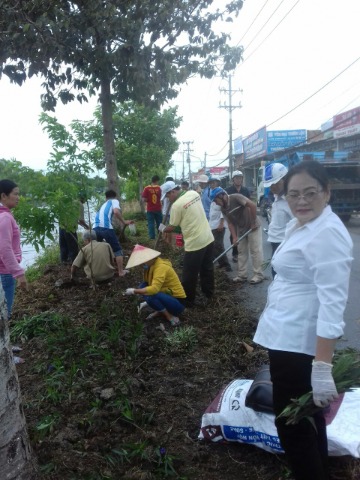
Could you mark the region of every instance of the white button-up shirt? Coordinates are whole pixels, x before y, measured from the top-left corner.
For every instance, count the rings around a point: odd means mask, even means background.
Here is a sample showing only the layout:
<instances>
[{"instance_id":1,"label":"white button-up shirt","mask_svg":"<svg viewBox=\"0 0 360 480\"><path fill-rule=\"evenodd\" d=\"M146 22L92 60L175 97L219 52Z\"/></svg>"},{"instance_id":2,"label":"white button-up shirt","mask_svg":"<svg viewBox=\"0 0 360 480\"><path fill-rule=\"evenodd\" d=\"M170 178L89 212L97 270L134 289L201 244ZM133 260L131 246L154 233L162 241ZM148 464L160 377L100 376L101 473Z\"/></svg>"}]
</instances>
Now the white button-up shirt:
<instances>
[{"instance_id":1,"label":"white button-up shirt","mask_svg":"<svg viewBox=\"0 0 360 480\"><path fill-rule=\"evenodd\" d=\"M300 227L296 218L288 223L284 240L275 253L272 262L277 275L269 288L266 307L260 318L254 341L268 349L287 351L315 355L317 336L335 340L343 334L344 323L343 316L347 300L352 257L352 241L347 230L337 215L336 216L328 205L320 216Z\"/></svg>"},{"instance_id":2,"label":"white button-up shirt","mask_svg":"<svg viewBox=\"0 0 360 480\"><path fill-rule=\"evenodd\" d=\"M275 195L275 200L272 205L271 214L271 221L269 225L268 232L268 241L272 243L281 243L284 239L286 226L289 221L294 218L287 202L283 195Z\"/></svg>"}]
</instances>

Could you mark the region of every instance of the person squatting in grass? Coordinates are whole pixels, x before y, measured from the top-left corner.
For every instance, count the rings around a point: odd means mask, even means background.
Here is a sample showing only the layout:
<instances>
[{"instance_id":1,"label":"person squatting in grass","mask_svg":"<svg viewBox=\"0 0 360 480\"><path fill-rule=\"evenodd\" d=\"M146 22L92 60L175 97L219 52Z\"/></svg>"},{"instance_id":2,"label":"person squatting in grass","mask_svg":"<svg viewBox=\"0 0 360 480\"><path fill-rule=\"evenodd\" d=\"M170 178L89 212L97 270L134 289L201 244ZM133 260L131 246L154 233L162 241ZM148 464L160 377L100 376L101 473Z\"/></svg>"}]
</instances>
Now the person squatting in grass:
<instances>
[{"instance_id":1,"label":"person squatting in grass","mask_svg":"<svg viewBox=\"0 0 360 480\"><path fill-rule=\"evenodd\" d=\"M328 204L330 197L329 181L324 167L316 161L309 160L300 163L289 170L284 182L284 192L294 218L287 225L285 238L275 252L271 262L277 274L269 288L267 304L260 318L254 339L259 344L268 349L271 379L273 384L273 406L276 417L275 422L280 441L290 465L295 480L328 480L328 453L325 421L322 410L311 417L304 418L295 425L286 425L286 419L279 416L293 398L297 398L312 390L314 404L319 407L325 407L338 397L332 373L332 359L337 339L344 334L344 311L347 303L352 257L352 240L346 228Z\"/></svg>"},{"instance_id":2,"label":"person squatting in grass","mask_svg":"<svg viewBox=\"0 0 360 480\"><path fill-rule=\"evenodd\" d=\"M144 270L144 281L140 284L138 288L128 288L125 293L127 295L142 295L147 304L155 311L146 318L149 319L162 315L169 321L172 326L176 326L180 324L179 316L185 309L183 303L186 297L183 287L170 261L165 259L159 258L161 252L139 245L135 245L133 251L125 268L132 268L136 266L142 266Z\"/></svg>"},{"instance_id":3,"label":"person squatting in grass","mask_svg":"<svg viewBox=\"0 0 360 480\"><path fill-rule=\"evenodd\" d=\"M106 242L98 242L97 239L96 232L93 230L84 232L83 237L85 246L81 248L71 267L71 279L73 279L76 275L77 270L83 267L86 275L88 279L92 279L96 282L102 282L111 279L116 271L115 266L115 258L111 246Z\"/></svg>"}]
</instances>

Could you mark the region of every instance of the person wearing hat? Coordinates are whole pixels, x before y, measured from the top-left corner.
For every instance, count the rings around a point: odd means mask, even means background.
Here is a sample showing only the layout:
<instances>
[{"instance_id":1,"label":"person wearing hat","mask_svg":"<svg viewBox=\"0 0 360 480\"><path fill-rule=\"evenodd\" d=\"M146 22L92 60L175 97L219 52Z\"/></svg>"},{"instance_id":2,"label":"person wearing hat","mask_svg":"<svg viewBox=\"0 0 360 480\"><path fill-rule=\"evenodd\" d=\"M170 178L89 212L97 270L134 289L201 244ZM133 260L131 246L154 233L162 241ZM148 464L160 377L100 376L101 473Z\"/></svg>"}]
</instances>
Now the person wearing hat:
<instances>
[{"instance_id":1,"label":"person wearing hat","mask_svg":"<svg viewBox=\"0 0 360 480\"><path fill-rule=\"evenodd\" d=\"M198 177L197 181L201 189L201 200L206 216L207 220L209 220L210 207L211 203L210 198L210 188L208 183L209 181L208 176L204 174L203 174Z\"/></svg>"},{"instance_id":2,"label":"person wearing hat","mask_svg":"<svg viewBox=\"0 0 360 480\"><path fill-rule=\"evenodd\" d=\"M190 307L195 305L197 279L200 275L200 283L201 289L206 298L210 300L214 294L214 276L213 257L214 237L212 233L203 208L199 194L193 190L185 192L180 190L172 181L164 183L161 187L162 193L162 198L168 198L171 204L170 222L168 226L161 224L159 229L162 233L172 232L176 227L180 226L183 236L185 252L183 262L182 282L187 298L186 305Z\"/></svg>"},{"instance_id":3,"label":"person wearing hat","mask_svg":"<svg viewBox=\"0 0 360 480\"><path fill-rule=\"evenodd\" d=\"M257 207L251 200L240 194L236 194L228 195L224 189L217 187L211 193L211 200L221 207L221 210L226 219L233 238L237 239L250 230L250 233L238 243L238 275L232 280L235 282L243 282L247 281L249 251L252 261L253 276L249 281L251 285L260 283L265 279L262 270L263 257L262 246L262 234L260 226L260 222L257 216Z\"/></svg>"},{"instance_id":4,"label":"person wearing hat","mask_svg":"<svg viewBox=\"0 0 360 480\"><path fill-rule=\"evenodd\" d=\"M146 318L149 319L162 315L174 326L180 325L180 321L178 317L185 309L183 303L186 298L186 295L178 276L172 266L169 260L159 258L161 252L136 244L126 266L127 269L142 265L144 272L144 282L137 288L128 288L125 293L127 295L142 295L147 304L155 311Z\"/></svg>"},{"instance_id":5,"label":"person wearing hat","mask_svg":"<svg viewBox=\"0 0 360 480\"><path fill-rule=\"evenodd\" d=\"M211 202L210 208L209 219L209 224L215 240L214 243L214 259L218 257L225 249L224 246L225 220L220 208L215 202ZM210 194L211 196L211 191L220 186L221 180L219 176L212 175L209 179ZM227 255L224 255L218 260L219 268L224 268L228 272L232 271Z\"/></svg>"},{"instance_id":6,"label":"person wearing hat","mask_svg":"<svg viewBox=\"0 0 360 480\"><path fill-rule=\"evenodd\" d=\"M268 230L268 242L270 242L272 249L272 256L285 237L286 226L289 221L294 218L284 194L284 181L288 171L287 167L279 163L273 163L265 166L264 187L269 187L275 198L271 210L271 219ZM275 277L276 273L272 266L272 276Z\"/></svg>"},{"instance_id":7,"label":"person wearing hat","mask_svg":"<svg viewBox=\"0 0 360 480\"><path fill-rule=\"evenodd\" d=\"M233 194L240 194L250 199L250 193L247 188L243 186L243 173L239 170L235 170L232 175L233 185L225 189L225 190L228 195ZM236 245L234 245L232 251L233 262L236 263L238 262L238 249ZM233 239L230 233L230 243L233 243Z\"/></svg>"}]
</instances>

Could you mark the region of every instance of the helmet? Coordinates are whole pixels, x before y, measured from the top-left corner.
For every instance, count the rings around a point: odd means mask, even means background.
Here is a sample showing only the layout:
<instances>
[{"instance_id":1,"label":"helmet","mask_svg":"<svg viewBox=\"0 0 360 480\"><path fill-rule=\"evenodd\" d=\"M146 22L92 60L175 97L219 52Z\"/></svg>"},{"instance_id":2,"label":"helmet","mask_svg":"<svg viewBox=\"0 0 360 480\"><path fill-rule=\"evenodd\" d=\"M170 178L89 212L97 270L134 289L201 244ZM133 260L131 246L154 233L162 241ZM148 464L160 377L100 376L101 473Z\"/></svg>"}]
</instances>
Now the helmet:
<instances>
[{"instance_id":1,"label":"helmet","mask_svg":"<svg viewBox=\"0 0 360 480\"><path fill-rule=\"evenodd\" d=\"M196 181L202 183L208 183L208 179L209 180L207 175L203 174L199 176Z\"/></svg>"},{"instance_id":2,"label":"helmet","mask_svg":"<svg viewBox=\"0 0 360 480\"><path fill-rule=\"evenodd\" d=\"M210 200L213 201L220 195L222 194L226 194L225 190L224 189L220 187L217 187L210 191Z\"/></svg>"},{"instance_id":3,"label":"helmet","mask_svg":"<svg viewBox=\"0 0 360 480\"><path fill-rule=\"evenodd\" d=\"M288 171L287 167L282 164L278 163L273 163L271 164L270 164L265 167L264 180L264 187L269 187L274 184L281 180L288 172Z\"/></svg>"},{"instance_id":4,"label":"helmet","mask_svg":"<svg viewBox=\"0 0 360 480\"><path fill-rule=\"evenodd\" d=\"M219 176L215 175L211 175L209 179L209 183L210 182L214 181L221 182L221 180Z\"/></svg>"},{"instance_id":5,"label":"helmet","mask_svg":"<svg viewBox=\"0 0 360 480\"><path fill-rule=\"evenodd\" d=\"M236 176L243 176L243 173L241 171L237 170L235 170L232 174L232 179Z\"/></svg>"}]
</instances>

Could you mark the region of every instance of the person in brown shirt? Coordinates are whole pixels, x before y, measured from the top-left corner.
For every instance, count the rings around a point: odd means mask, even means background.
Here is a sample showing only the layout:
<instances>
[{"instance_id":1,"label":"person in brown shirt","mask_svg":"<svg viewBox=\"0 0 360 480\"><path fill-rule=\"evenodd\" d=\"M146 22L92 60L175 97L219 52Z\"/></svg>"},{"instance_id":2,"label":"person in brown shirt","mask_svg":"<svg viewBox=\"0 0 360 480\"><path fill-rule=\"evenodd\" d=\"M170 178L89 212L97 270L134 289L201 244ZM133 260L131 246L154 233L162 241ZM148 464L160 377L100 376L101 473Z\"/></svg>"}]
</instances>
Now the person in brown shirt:
<instances>
[{"instance_id":1,"label":"person in brown shirt","mask_svg":"<svg viewBox=\"0 0 360 480\"><path fill-rule=\"evenodd\" d=\"M262 242L262 234L260 226L260 222L257 216L257 208L255 204L242 194L233 194L229 195L221 187L214 189L212 196L213 201L221 207L222 212L226 219L234 242L241 236L251 229L251 231L238 245L238 275L232 280L235 282L247 282L249 253L252 261L252 266L253 274L250 280L251 284L261 283L264 279L262 268L263 259Z\"/></svg>"}]
</instances>

